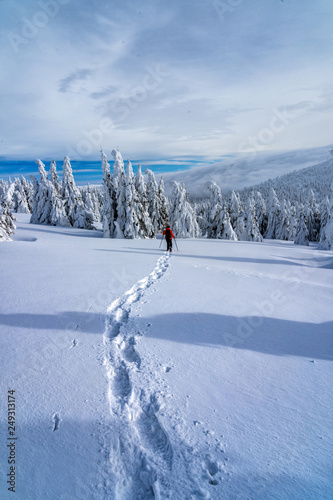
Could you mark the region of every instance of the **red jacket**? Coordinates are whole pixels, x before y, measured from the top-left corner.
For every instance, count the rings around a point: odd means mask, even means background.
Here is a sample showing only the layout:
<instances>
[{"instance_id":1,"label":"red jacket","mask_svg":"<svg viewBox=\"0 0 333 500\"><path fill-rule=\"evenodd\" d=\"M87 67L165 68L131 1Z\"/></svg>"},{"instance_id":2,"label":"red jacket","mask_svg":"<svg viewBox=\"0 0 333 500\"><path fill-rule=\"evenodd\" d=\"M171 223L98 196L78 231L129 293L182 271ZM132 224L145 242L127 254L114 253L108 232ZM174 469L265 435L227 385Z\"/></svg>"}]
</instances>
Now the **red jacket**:
<instances>
[{"instance_id":1,"label":"red jacket","mask_svg":"<svg viewBox=\"0 0 333 500\"><path fill-rule=\"evenodd\" d=\"M163 231L163 237L165 234L166 238L166 239L170 239L175 238L171 229L169 228L167 228L167 229Z\"/></svg>"}]
</instances>

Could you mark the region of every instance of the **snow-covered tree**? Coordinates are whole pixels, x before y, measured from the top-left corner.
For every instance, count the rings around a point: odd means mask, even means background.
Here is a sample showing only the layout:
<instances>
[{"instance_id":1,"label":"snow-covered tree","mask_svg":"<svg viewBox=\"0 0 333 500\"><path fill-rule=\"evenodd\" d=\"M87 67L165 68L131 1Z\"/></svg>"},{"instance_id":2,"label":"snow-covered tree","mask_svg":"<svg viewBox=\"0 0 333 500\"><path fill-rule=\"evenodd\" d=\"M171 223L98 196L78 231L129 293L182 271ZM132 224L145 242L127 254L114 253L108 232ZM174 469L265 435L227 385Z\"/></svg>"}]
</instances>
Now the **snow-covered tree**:
<instances>
[{"instance_id":1,"label":"snow-covered tree","mask_svg":"<svg viewBox=\"0 0 333 500\"><path fill-rule=\"evenodd\" d=\"M237 220L240 216L243 211L242 206L240 199L239 194L232 191L232 192L229 199L228 211L230 216L231 223L234 228Z\"/></svg>"},{"instance_id":2,"label":"snow-covered tree","mask_svg":"<svg viewBox=\"0 0 333 500\"><path fill-rule=\"evenodd\" d=\"M10 241L15 229L15 225L14 223L15 219L13 215L6 204L2 201L0 204L0 241Z\"/></svg>"},{"instance_id":3,"label":"snow-covered tree","mask_svg":"<svg viewBox=\"0 0 333 500\"><path fill-rule=\"evenodd\" d=\"M142 231L145 236L150 238L154 237L154 229L151 220L149 216L148 207L147 186L144 179L144 176L142 175L141 166L139 165L135 179L135 188L138 195L137 212L138 217L139 221Z\"/></svg>"},{"instance_id":4,"label":"snow-covered tree","mask_svg":"<svg viewBox=\"0 0 333 500\"><path fill-rule=\"evenodd\" d=\"M195 209L197 221L199 226L200 230L202 236L208 236L209 224L208 225L209 209L210 207L208 199L206 200L200 200L202 201L196 203Z\"/></svg>"},{"instance_id":5,"label":"snow-covered tree","mask_svg":"<svg viewBox=\"0 0 333 500\"><path fill-rule=\"evenodd\" d=\"M288 202L289 224L289 240L292 241L295 239L297 231L298 220L297 219L297 212L296 207L295 205L291 205L289 201Z\"/></svg>"},{"instance_id":6,"label":"snow-covered tree","mask_svg":"<svg viewBox=\"0 0 333 500\"><path fill-rule=\"evenodd\" d=\"M50 165L50 174L49 172L50 180L55 188L57 193L60 194L61 192L61 184L59 181L59 177L56 168L56 163L53 159Z\"/></svg>"},{"instance_id":7,"label":"snow-covered tree","mask_svg":"<svg viewBox=\"0 0 333 500\"><path fill-rule=\"evenodd\" d=\"M276 228L275 237L276 239L285 240L289 240L290 238L290 219L288 206L286 201L284 200L282 204L281 210L280 213L280 218Z\"/></svg>"},{"instance_id":8,"label":"snow-covered tree","mask_svg":"<svg viewBox=\"0 0 333 500\"><path fill-rule=\"evenodd\" d=\"M123 238L125 229L126 221L126 178L123 159L121 153L117 150L113 150L111 153L114 159L113 174L113 186L115 193L115 201L116 205L115 216L115 226L114 237L119 238Z\"/></svg>"},{"instance_id":9,"label":"snow-covered tree","mask_svg":"<svg viewBox=\"0 0 333 500\"><path fill-rule=\"evenodd\" d=\"M31 213L29 207L27 196L21 181L19 178L15 178L14 181L14 190L12 198L12 201L13 211L17 213L24 213L28 214Z\"/></svg>"},{"instance_id":10,"label":"snow-covered tree","mask_svg":"<svg viewBox=\"0 0 333 500\"><path fill-rule=\"evenodd\" d=\"M211 181L206 183L205 188L209 195L209 202L206 219L206 230L208 238L216 238L219 231L221 234L221 228L217 229L222 222L223 218L223 207L224 203L220 188L215 181ZM202 220L201 225L204 229L204 224Z\"/></svg>"},{"instance_id":11,"label":"snow-covered tree","mask_svg":"<svg viewBox=\"0 0 333 500\"><path fill-rule=\"evenodd\" d=\"M47 174L45 170L45 164L40 160L35 160L38 166L38 170L40 177L40 181L38 182L33 175L32 177L34 184L34 188L33 209L31 217L30 222L34 224L50 224L51 202L50 197L49 182L47 179Z\"/></svg>"},{"instance_id":12,"label":"snow-covered tree","mask_svg":"<svg viewBox=\"0 0 333 500\"><path fill-rule=\"evenodd\" d=\"M277 197L275 190L271 188L268 202L267 207L268 220L267 225L267 229L265 234L265 238L273 239L276 238L276 233L277 229L281 224L281 210L280 203Z\"/></svg>"},{"instance_id":13,"label":"snow-covered tree","mask_svg":"<svg viewBox=\"0 0 333 500\"><path fill-rule=\"evenodd\" d=\"M321 234L321 238L319 248L321 249L328 250L332 250L333 248L333 217L331 218L330 218L328 222L323 229Z\"/></svg>"},{"instance_id":14,"label":"snow-covered tree","mask_svg":"<svg viewBox=\"0 0 333 500\"><path fill-rule=\"evenodd\" d=\"M330 203L328 196L325 196L320 205L321 223L321 229L326 226L327 223L331 212Z\"/></svg>"},{"instance_id":15,"label":"snow-covered tree","mask_svg":"<svg viewBox=\"0 0 333 500\"><path fill-rule=\"evenodd\" d=\"M224 239L236 241L238 240L237 235L232 226L229 214L226 208L226 206L223 211L222 230L222 232L217 237L221 239Z\"/></svg>"},{"instance_id":16,"label":"snow-covered tree","mask_svg":"<svg viewBox=\"0 0 333 500\"><path fill-rule=\"evenodd\" d=\"M110 238L114 237L115 229L116 204L115 195L112 178L110 171L110 166L106 154L101 150L103 177L104 199L103 212L103 223L104 237Z\"/></svg>"},{"instance_id":17,"label":"snow-covered tree","mask_svg":"<svg viewBox=\"0 0 333 500\"><path fill-rule=\"evenodd\" d=\"M237 219L234 223L234 230L238 240L241 241L248 241L249 237L247 231L247 223L246 216L245 212L242 211L239 215Z\"/></svg>"},{"instance_id":18,"label":"snow-covered tree","mask_svg":"<svg viewBox=\"0 0 333 500\"><path fill-rule=\"evenodd\" d=\"M164 181L163 176L161 176L160 181L158 185L158 197L159 211L160 223L159 221L160 230L164 229L168 223L168 202L166 197L164 193L165 188L164 185Z\"/></svg>"},{"instance_id":19,"label":"snow-covered tree","mask_svg":"<svg viewBox=\"0 0 333 500\"><path fill-rule=\"evenodd\" d=\"M63 179L61 187L61 195L63 202L66 216L68 219L71 226L78 228L89 229L93 229L93 214L87 210L84 206L81 194L75 183L71 166L70 160L66 155L63 165ZM50 182L52 186L54 185Z\"/></svg>"},{"instance_id":20,"label":"snow-covered tree","mask_svg":"<svg viewBox=\"0 0 333 500\"><path fill-rule=\"evenodd\" d=\"M92 212L87 210L86 209L83 204L84 203L78 203L75 213L75 219L73 225L73 227L77 228L86 229L93 229L94 217Z\"/></svg>"},{"instance_id":21,"label":"snow-covered tree","mask_svg":"<svg viewBox=\"0 0 333 500\"><path fill-rule=\"evenodd\" d=\"M88 183L87 185L80 189L82 198L84 205L89 211L94 212L94 208L91 193L90 184Z\"/></svg>"},{"instance_id":22,"label":"snow-covered tree","mask_svg":"<svg viewBox=\"0 0 333 500\"><path fill-rule=\"evenodd\" d=\"M145 173L148 177L147 185L148 207L148 211L151 222L155 233L162 230L165 226L165 221L162 214L160 212L161 206L159 196L159 188L154 174L150 169L146 169Z\"/></svg>"},{"instance_id":23,"label":"snow-covered tree","mask_svg":"<svg viewBox=\"0 0 333 500\"><path fill-rule=\"evenodd\" d=\"M257 218L255 201L253 193L249 198L246 207L246 230L247 236L249 241L253 241L260 242L263 240L262 236L260 232Z\"/></svg>"},{"instance_id":24,"label":"snow-covered tree","mask_svg":"<svg viewBox=\"0 0 333 500\"><path fill-rule=\"evenodd\" d=\"M13 210L13 196L15 188L15 183L10 180L8 181L10 182L5 182L5 181L1 184L0 201L1 202L5 205L6 205L9 210Z\"/></svg>"},{"instance_id":25,"label":"snow-covered tree","mask_svg":"<svg viewBox=\"0 0 333 500\"><path fill-rule=\"evenodd\" d=\"M323 224L321 228L319 248L326 250L333 250L333 197L331 201L325 200L325 208L327 208L327 214L325 213L323 214L322 221Z\"/></svg>"},{"instance_id":26,"label":"snow-covered tree","mask_svg":"<svg viewBox=\"0 0 333 500\"><path fill-rule=\"evenodd\" d=\"M124 237L131 239L145 236L139 222L137 211L137 207L139 203L139 197L135 188L134 176L131 162L128 159L127 168L125 198L125 220Z\"/></svg>"},{"instance_id":27,"label":"snow-covered tree","mask_svg":"<svg viewBox=\"0 0 333 500\"><path fill-rule=\"evenodd\" d=\"M194 237L198 237L200 233L198 223L197 224L195 213L188 199L185 185L174 181L172 184L173 186L172 198L170 204L170 225L175 236L182 238Z\"/></svg>"},{"instance_id":28,"label":"snow-covered tree","mask_svg":"<svg viewBox=\"0 0 333 500\"><path fill-rule=\"evenodd\" d=\"M8 188L8 182L7 182L2 179L0 179L0 204L3 201L6 195Z\"/></svg>"},{"instance_id":29,"label":"snow-covered tree","mask_svg":"<svg viewBox=\"0 0 333 500\"><path fill-rule=\"evenodd\" d=\"M309 232L309 241L319 241L320 225L320 212L319 207L316 201L314 193L312 189L308 188L304 196L305 201L304 206L305 215L307 227Z\"/></svg>"},{"instance_id":30,"label":"snow-covered tree","mask_svg":"<svg viewBox=\"0 0 333 500\"><path fill-rule=\"evenodd\" d=\"M206 183L206 189L209 193L209 207L206 228L206 233L209 238L213 238L237 240L237 236L232 227L229 214L223 200L220 187L213 181ZM205 229L203 221L200 221L200 226Z\"/></svg>"},{"instance_id":31,"label":"snow-covered tree","mask_svg":"<svg viewBox=\"0 0 333 500\"><path fill-rule=\"evenodd\" d=\"M33 200L33 194L34 194L32 182L27 180L22 174L20 178L28 208L30 214L32 212Z\"/></svg>"},{"instance_id":32,"label":"snow-covered tree","mask_svg":"<svg viewBox=\"0 0 333 500\"><path fill-rule=\"evenodd\" d=\"M41 160L36 160L40 177L40 183L32 176L34 183L34 189L33 208L30 222L37 224L45 224L65 226L69 226L70 224L69 220L66 214L64 205L52 182L47 179L47 172L46 174L45 166Z\"/></svg>"},{"instance_id":33,"label":"snow-covered tree","mask_svg":"<svg viewBox=\"0 0 333 500\"><path fill-rule=\"evenodd\" d=\"M84 206L87 211L92 213L95 222L99 222L101 219L101 208L99 205L98 197L94 188L93 186L92 188L88 182L87 186L84 186L80 188L80 190Z\"/></svg>"},{"instance_id":34,"label":"snow-covered tree","mask_svg":"<svg viewBox=\"0 0 333 500\"><path fill-rule=\"evenodd\" d=\"M266 231L267 227L267 219L266 208L266 204L260 192L258 190L255 195L255 208L257 216L259 230L262 236L263 235L264 235Z\"/></svg>"},{"instance_id":35,"label":"snow-covered tree","mask_svg":"<svg viewBox=\"0 0 333 500\"><path fill-rule=\"evenodd\" d=\"M237 241L238 239L236 234L232 227L229 214L226 208L227 207L223 208L219 205L215 205L215 212L213 221L211 227L211 237L214 237L218 239L224 239Z\"/></svg>"},{"instance_id":36,"label":"snow-covered tree","mask_svg":"<svg viewBox=\"0 0 333 500\"><path fill-rule=\"evenodd\" d=\"M298 209L296 214L297 226L296 231L296 235L294 240L294 244L303 245L309 246L309 235L308 228L307 228L305 215L304 208L303 204L299 204Z\"/></svg>"},{"instance_id":37,"label":"snow-covered tree","mask_svg":"<svg viewBox=\"0 0 333 500\"><path fill-rule=\"evenodd\" d=\"M67 216L71 226L73 226L76 219L76 210L77 206L81 201L81 196L79 191L76 186L72 171L72 168L70 163L70 159L66 156L63 163L63 180L61 188L61 196L64 204L65 212Z\"/></svg>"}]
</instances>

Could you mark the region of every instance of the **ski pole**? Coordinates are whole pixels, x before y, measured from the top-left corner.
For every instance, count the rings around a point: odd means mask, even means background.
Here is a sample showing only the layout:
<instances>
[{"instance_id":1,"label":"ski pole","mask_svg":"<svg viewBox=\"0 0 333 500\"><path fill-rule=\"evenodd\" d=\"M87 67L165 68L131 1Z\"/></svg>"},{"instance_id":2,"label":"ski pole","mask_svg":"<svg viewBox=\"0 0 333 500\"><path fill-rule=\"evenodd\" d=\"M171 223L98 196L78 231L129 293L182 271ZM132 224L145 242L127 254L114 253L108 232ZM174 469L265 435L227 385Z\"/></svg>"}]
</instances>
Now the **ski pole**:
<instances>
[{"instance_id":1,"label":"ski pole","mask_svg":"<svg viewBox=\"0 0 333 500\"><path fill-rule=\"evenodd\" d=\"M159 247L160 248L161 248L162 240L163 240L163 236L161 236L161 241Z\"/></svg>"},{"instance_id":2,"label":"ski pole","mask_svg":"<svg viewBox=\"0 0 333 500\"><path fill-rule=\"evenodd\" d=\"M175 243L177 250L178 251L179 251L178 246L176 240L176 238L173 239L175 239Z\"/></svg>"}]
</instances>

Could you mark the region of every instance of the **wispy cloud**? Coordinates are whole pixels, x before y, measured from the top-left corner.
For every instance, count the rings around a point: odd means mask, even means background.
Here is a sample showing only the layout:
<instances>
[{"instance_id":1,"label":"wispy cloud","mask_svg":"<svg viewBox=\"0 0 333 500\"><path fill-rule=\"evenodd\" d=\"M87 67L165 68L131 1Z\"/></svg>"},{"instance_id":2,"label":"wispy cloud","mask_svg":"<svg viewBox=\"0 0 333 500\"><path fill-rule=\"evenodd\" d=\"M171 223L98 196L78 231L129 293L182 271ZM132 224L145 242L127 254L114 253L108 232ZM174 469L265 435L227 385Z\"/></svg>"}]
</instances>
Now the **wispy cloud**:
<instances>
[{"instance_id":1,"label":"wispy cloud","mask_svg":"<svg viewBox=\"0 0 333 500\"><path fill-rule=\"evenodd\" d=\"M68 92L73 91L75 86L86 80L93 75L93 71L89 69L81 69L75 71L66 77L62 79L59 83L59 91L64 93Z\"/></svg>"}]
</instances>

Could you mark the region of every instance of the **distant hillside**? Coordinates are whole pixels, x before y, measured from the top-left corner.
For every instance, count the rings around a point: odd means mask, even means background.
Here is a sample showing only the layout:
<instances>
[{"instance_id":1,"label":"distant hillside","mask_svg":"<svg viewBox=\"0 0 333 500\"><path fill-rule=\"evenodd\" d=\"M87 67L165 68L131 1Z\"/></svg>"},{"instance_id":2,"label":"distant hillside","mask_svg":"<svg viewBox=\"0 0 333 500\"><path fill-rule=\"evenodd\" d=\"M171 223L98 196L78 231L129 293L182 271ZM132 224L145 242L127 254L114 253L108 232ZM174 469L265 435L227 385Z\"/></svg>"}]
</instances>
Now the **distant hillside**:
<instances>
[{"instance_id":1,"label":"distant hillside","mask_svg":"<svg viewBox=\"0 0 333 500\"><path fill-rule=\"evenodd\" d=\"M221 187L223 194L232 190L238 191L251 186L256 186L263 182L273 178L309 167L324 163L331 157L329 152L333 145L324 147L292 151L281 153L269 153L265 152L257 153L255 157L237 158L210 165L191 168L189 171L171 172L163 175L165 182L166 193L169 197L171 193L170 182L174 180L185 184L189 195L192 200L206 197L207 193L205 189L205 184L210 181L214 181ZM316 176L314 173L314 180Z\"/></svg>"},{"instance_id":2,"label":"distant hillside","mask_svg":"<svg viewBox=\"0 0 333 500\"><path fill-rule=\"evenodd\" d=\"M260 191L264 199L268 199L269 190L273 187L280 201L287 199L294 203L296 201L304 203L304 197L310 188L313 190L317 202L321 202L327 195L331 199L333 188L333 157L331 159L316 165L289 173L250 187L245 188L239 192L242 199L246 199L251 191Z\"/></svg>"}]
</instances>

